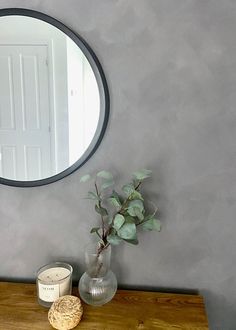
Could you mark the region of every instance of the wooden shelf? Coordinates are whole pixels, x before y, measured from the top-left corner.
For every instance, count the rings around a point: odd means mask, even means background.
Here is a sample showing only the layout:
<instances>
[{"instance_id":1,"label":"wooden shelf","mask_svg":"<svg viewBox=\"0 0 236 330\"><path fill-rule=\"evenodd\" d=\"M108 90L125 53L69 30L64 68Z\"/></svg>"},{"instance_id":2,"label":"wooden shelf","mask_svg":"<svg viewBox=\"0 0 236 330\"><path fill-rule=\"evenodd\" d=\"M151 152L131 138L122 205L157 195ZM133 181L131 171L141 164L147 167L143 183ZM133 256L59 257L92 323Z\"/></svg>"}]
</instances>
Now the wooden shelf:
<instances>
[{"instance_id":1,"label":"wooden shelf","mask_svg":"<svg viewBox=\"0 0 236 330\"><path fill-rule=\"evenodd\" d=\"M83 304L84 310L83 318L80 323L75 329L102 330L123 330L130 329L149 330L154 329L167 330L171 329L202 330L208 329L208 324L205 312L204 302L202 296L198 295L177 294L137 291L119 290L112 301L105 305L100 307L94 307ZM38 305L36 294L36 285L4 282L0 282L0 329L5 330L53 330L47 319L48 310ZM77 288L74 288L73 294L78 295Z\"/></svg>"}]
</instances>

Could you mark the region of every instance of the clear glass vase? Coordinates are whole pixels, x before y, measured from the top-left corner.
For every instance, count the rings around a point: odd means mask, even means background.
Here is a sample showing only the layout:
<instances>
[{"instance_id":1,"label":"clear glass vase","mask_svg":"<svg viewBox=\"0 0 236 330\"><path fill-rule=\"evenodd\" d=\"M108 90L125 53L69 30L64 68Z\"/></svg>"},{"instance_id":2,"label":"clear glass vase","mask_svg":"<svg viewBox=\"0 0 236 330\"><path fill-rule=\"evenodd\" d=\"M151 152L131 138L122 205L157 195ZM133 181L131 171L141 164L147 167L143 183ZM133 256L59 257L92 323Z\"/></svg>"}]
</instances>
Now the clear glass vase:
<instances>
[{"instance_id":1,"label":"clear glass vase","mask_svg":"<svg viewBox=\"0 0 236 330\"><path fill-rule=\"evenodd\" d=\"M117 280L115 275L110 269L111 246L109 246L102 250L100 245L93 244L87 246L85 251L85 255L86 271L80 279L79 284L79 291L81 299L85 302L90 305L98 306L103 305L110 301L114 296L117 290Z\"/></svg>"}]
</instances>

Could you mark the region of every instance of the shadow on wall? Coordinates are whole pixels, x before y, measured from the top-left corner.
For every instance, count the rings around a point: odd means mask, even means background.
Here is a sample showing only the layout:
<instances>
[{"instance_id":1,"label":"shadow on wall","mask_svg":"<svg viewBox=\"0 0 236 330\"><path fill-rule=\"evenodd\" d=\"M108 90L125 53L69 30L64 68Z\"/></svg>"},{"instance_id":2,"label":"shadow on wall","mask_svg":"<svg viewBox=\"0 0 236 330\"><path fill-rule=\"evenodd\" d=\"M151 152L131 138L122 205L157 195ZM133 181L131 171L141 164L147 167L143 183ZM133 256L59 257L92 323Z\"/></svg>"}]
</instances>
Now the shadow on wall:
<instances>
[{"instance_id":1,"label":"shadow on wall","mask_svg":"<svg viewBox=\"0 0 236 330\"><path fill-rule=\"evenodd\" d=\"M213 293L212 291L206 290L201 290L201 295L205 297L204 298L205 306L208 318L209 324L209 329L216 330L235 330L236 328L236 324L235 320L233 325L232 323L232 315L236 315L236 303L232 304L232 299L228 298L221 294ZM224 323L224 328L222 328L222 319ZM210 326L211 324L213 325L214 323L214 328Z\"/></svg>"},{"instance_id":2,"label":"shadow on wall","mask_svg":"<svg viewBox=\"0 0 236 330\"><path fill-rule=\"evenodd\" d=\"M126 285L122 285L118 287L120 288L118 289L134 290L138 290L154 292L168 293L177 294L183 294L196 295L200 294L199 290L180 288L161 287L151 286L144 286Z\"/></svg>"}]
</instances>

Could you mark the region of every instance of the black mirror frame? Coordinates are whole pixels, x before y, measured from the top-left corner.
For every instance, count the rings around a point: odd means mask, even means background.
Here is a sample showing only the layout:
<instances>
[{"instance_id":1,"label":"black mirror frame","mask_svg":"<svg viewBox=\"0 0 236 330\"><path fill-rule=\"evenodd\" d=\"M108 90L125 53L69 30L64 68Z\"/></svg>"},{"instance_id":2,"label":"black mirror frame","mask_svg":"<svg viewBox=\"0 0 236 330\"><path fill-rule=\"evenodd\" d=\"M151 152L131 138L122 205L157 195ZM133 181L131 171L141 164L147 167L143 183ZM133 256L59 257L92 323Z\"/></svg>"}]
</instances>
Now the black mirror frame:
<instances>
[{"instance_id":1,"label":"black mirror frame","mask_svg":"<svg viewBox=\"0 0 236 330\"><path fill-rule=\"evenodd\" d=\"M93 138L89 146L81 158L72 165L63 171L53 176L38 180L30 181L20 181L8 179L0 177L0 183L11 186L20 187L32 187L50 184L63 178L69 175L86 163L88 159L92 156L97 149L104 135L108 121L110 109L110 100L108 87L104 73L100 63L94 52L83 38L59 21L43 13L29 9L17 8L8 8L4 9L0 9L0 16L10 16L14 15L25 16L35 18L50 24L54 26L63 32L75 42L86 57L92 68L96 78L100 95L100 114L97 129Z\"/></svg>"}]
</instances>

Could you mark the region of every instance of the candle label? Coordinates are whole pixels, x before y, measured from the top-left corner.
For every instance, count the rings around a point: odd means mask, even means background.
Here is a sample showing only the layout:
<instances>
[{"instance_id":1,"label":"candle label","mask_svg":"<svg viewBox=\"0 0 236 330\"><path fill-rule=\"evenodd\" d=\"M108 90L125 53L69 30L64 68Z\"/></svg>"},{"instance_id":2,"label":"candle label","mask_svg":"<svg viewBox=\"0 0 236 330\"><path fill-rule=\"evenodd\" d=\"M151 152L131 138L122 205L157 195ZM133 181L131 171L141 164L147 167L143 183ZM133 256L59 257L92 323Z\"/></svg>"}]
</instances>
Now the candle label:
<instances>
[{"instance_id":1,"label":"candle label","mask_svg":"<svg viewBox=\"0 0 236 330\"><path fill-rule=\"evenodd\" d=\"M38 284L39 298L44 301L47 302L53 302L57 299L59 298L59 292L60 292L59 288L59 284L49 285L47 285L39 283Z\"/></svg>"}]
</instances>

